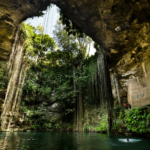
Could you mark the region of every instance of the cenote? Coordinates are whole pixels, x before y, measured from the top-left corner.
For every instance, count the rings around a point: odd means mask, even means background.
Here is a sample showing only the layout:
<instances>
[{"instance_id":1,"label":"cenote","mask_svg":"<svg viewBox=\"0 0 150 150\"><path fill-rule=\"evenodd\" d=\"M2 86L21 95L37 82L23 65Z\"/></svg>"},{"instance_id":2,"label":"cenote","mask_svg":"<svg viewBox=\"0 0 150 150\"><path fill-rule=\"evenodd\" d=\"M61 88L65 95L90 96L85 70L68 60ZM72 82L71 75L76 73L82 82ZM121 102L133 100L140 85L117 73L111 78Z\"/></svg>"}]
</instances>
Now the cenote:
<instances>
[{"instance_id":1,"label":"cenote","mask_svg":"<svg viewBox=\"0 0 150 150\"><path fill-rule=\"evenodd\" d=\"M3 150L134 150L132 149L141 150L148 150L150 146L150 144L149 139L145 138L137 137L129 137L128 135L129 140L131 140L130 142L126 142L126 136L108 136L107 134L93 133L83 132L85 133L77 132L18 132L12 133L10 132L0 133L0 149ZM36 140L26 140L30 138L31 137L32 137Z\"/></svg>"},{"instance_id":2,"label":"cenote","mask_svg":"<svg viewBox=\"0 0 150 150\"><path fill-rule=\"evenodd\" d=\"M148 150L150 146L149 139L144 137L150 137L150 45L150 0L112 0L108 1L104 0L19 0L0 0L0 150L135 150Z\"/></svg>"}]
</instances>

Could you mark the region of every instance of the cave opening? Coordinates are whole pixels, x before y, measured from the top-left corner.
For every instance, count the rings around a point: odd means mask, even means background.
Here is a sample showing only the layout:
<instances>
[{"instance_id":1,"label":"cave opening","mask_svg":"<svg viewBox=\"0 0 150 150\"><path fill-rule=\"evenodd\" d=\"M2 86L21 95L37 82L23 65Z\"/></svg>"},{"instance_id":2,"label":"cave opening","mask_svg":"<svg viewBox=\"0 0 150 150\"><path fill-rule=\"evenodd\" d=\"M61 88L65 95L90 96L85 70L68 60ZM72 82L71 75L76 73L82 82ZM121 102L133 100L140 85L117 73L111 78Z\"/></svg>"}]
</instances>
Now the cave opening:
<instances>
[{"instance_id":1,"label":"cave opening","mask_svg":"<svg viewBox=\"0 0 150 150\"><path fill-rule=\"evenodd\" d=\"M48 35L52 36L53 12L53 8L48 8L43 19L43 25L39 26L38 19L34 19L35 28L28 24L24 24L23 28L28 32L19 31L20 25L19 27L20 22L26 18L34 16L39 16L43 14L42 10L46 9L50 2L48 1L43 2L43 5L38 5L42 3L37 0L37 4L34 0L25 2L29 6L25 8L22 4L13 3L13 11L15 12L12 16L9 14L5 17L9 22L9 26L14 23L13 33L17 32L14 44L11 42L13 48L11 52L10 59L8 66L9 70L9 76L13 75L8 86L9 87L6 96L4 106L8 105L8 110L6 106L2 119L9 115L9 119L4 119L4 123L3 127L8 129L12 124L12 116L15 111L21 104L23 111L27 111L24 116L24 118L28 118L27 116L35 113L35 110L42 100L47 98L46 93L50 95L52 101L50 102L45 101L40 112L44 110L45 105L49 104L53 107L58 106L54 102L56 90L56 85L58 84L58 80L65 80L64 85L61 85L58 94L64 96L61 92L65 89L66 98L65 97L67 107L71 107L67 111L62 108L61 111L67 113L73 113L73 112L78 104L79 110L80 111L75 113L72 122L77 122L78 118L81 124L79 130L83 130L83 117L85 115L85 128L86 130L90 130L90 126L89 122L97 126L98 121L100 121L99 108L97 107L101 101L99 101L101 96L99 91L101 90L104 93L102 101L106 100L108 103L109 115L113 113L111 111L110 99L107 101L107 97L111 95L111 89L110 81L107 81L109 76L108 71L108 66L105 51L110 52L110 48L114 47L112 35L112 32L115 32L115 26L111 27L111 23L106 24L107 19L103 19L101 16L105 11L100 11L101 6L97 3L89 4L89 1L81 2L72 1L74 3L66 3L52 0L56 5L60 7L63 13L75 23L75 25L71 25L65 29L70 34L74 35L74 30L79 34L83 36L75 39L71 35L70 40L68 37L63 39L64 35L63 36L56 31L55 36L60 39L67 40L63 43L64 51L62 56L62 41L57 41L58 46L54 47L60 50L58 55L55 48L53 53L44 52L40 51L40 48L44 50L54 48L52 45L53 41ZM97 41L104 50L101 51L102 55L101 58L98 53L93 56L88 57L89 47L86 45L83 46L85 34L92 36L95 41ZM36 80L27 80L24 76L28 63L24 63L24 54L26 53L23 46L25 46L31 62L36 60L36 63L31 64L31 71L35 71L33 78L31 72L27 72L27 76L31 77ZM50 63L52 64L51 68L55 75L51 78L47 77L48 71L44 77L41 70L45 68L46 63L50 65ZM21 103L20 99L22 99L19 89L21 89L25 86L21 83L28 81L26 84L26 97L23 98L27 102ZM67 70L70 65L67 61L73 62L69 74L67 72L60 74L56 71L62 67L62 72ZM67 99L67 92L69 85L68 80L72 85L72 90L74 94ZM92 108L88 108L87 112L88 116L83 114L83 107L85 111L86 106L83 105L83 100L88 102L84 104L88 105L92 104ZM43 81L45 77L51 81L53 88L47 87ZM88 113L95 108L97 119L93 119L92 114ZM104 118L105 126L109 125L106 122L107 118L111 122L111 117L104 114ZM60 127L60 123L53 123L49 122L48 126ZM31 111L26 108L25 105L37 106L35 107L31 107ZM39 89L44 89L45 95L40 94ZM102 71L104 77L105 75L107 79L103 80L101 73ZM67 104L70 103L70 99L77 102L71 104ZM109 34L105 36L107 29L109 29ZM67 123L68 118L62 117ZM99 62L103 63L101 69ZM84 32L83 35L79 32L82 30ZM64 64L69 64L65 69ZM97 127L97 130L103 130L103 129ZM40 127L36 124L34 128ZM113 50L115 56L117 52ZM83 88L86 84L88 88ZM49 59L48 63L44 60ZM75 26L80 28L76 30ZM86 53L84 48L88 49ZM37 122L37 116L34 116ZM29 91L34 93L28 94ZM41 37L37 36L41 33ZM45 40L49 40L49 42L45 42ZM102 112L106 112L105 108ZM11 18L15 19L12 22ZM108 12L108 19L110 14ZM23 37L19 38L21 34ZM59 101L60 98L56 97ZM21 17L19 14L21 11ZM74 44L78 42L78 45ZM102 69L105 69L104 73ZM24 37L27 38L25 41ZM58 79L55 78L57 75ZM36 98L38 102L35 101ZM77 92L78 98L76 95ZM12 88L16 86L16 88ZM21 118L22 121L23 116ZM62 122L61 127L62 129Z\"/></svg>"},{"instance_id":2,"label":"cave opening","mask_svg":"<svg viewBox=\"0 0 150 150\"><path fill-rule=\"evenodd\" d=\"M61 120L61 123L59 122L59 128L63 126L62 120L64 120L64 124L75 122L69 127L79 131L83 131L83 98L82 89L81 85L77 85L76 81L77 82L81 82L80 76L86 72L82 73L83 67L82 63L90 63L90 70L91 68L92 59L96 58L94 46L93 42L90 38L85 35L85 33L83 37L74 38L73 36L69 37L67 33L63 33L63 27L62 23L58 19L59 17L58 10L55 6L51 6L46 9L48 10L39 13L39 17L36 17L28 19L23 23L19 26L16 37L12 52L8 63L9 73L10 80L8 84L8 88L5 99L4 104L4 109L2 113L2 121L1 125L3 129L8 131L12 129L15 124L22 125L22 123L17 120L16 114L23 113L23 115L19 120L24 120L32 114L37 122L36 110L40 112L46 109L45 113L50 113L50 117L54 111L50 109L56 108L56 116L61 112L63 115L50 120L56 119L57 121L48 122L49 127L57 128L57 123ZM51 79L53 83L51 89L45 85L49 91L49 96L45 95L40 97L38 93L40 90L35 91L28 82L33 82L31 78L32 74L39 74L34 78L38 78L38 81L33 81L37 84L39 89L43 87L42 79L41 74L43 73L40 67L44 67L45 64L44 59L49 59L53 57L59 61L57 62L53 62L55 60L51 60L53 65L51 69L56 65L56 68L62 65L62 70L64 64L67 63L63 55L66 55L66 51L73 56L70 57L71 61L74 61L73 68L73 79L69 79L71 83L73 80L73 87L74 94L72 98L74 102L68 102L74 104L72 105L66 103L65 105L60 101L59 103L53 99L55 99L56 87L56 80ZM94 75L93 81L88 83L89 87L92 85L93 87L97 88L97 75ZM31 127L36 129L38 124L34 122ZM97 102L95 104L99 104L98 99L98 91L95 97ZM43 51L47 48L47 51L43 52L37 50L40 46ZM57 24L56 30L54 34L53 33L54 25ZM91 89L90 94L93 95L94 89ZM49 36L57 36L55 41L55 37L51 38ZM59 44L55 47L53 42ZM61 34L63 35L60 35L66 38L64 39L58 35ZM67 115L64 114L68 107ZM93 67L96 69L96 61L95 64ZM83 91L84 95L88 91ZM72 115L74 112L74 117L72 120ZM68 128L65 124L63 128ZM23 88L27 86L28 90ZM16 86L15 90L11 89ZM81 57L85 57L83 61ZM61 72L56 73L57 76ZM83 78L87 78L84 74ZM76 75L79 78L75 79ZM79 63L81 59L83 62ZM62 44L62 40L65 44ZM51 49L54 51L51 53ZM26 123L29 124L28 120ZM93 96L93 101L95 101ZM21 92L18 90L21 89ZM65 42L69 42L67 44ZM69 48L71 51L69 52ZM33 85L36 87L37 85ZM61 98L57 98L58 100ZM13 118L10 116L14 116ZM74 44L79 43L76 45ZM92 56L90 55L95 54ZM67 48L65 46L67 45Z\"/></svg>"},{"instance_id":3,"label":"cave opening","mask_svg":"<svg viewBox=\"0 0 150 150\"><path fill-rule=\"evenodd\" d=\"M1 125L1 131L83 131L132 135L130 134L149 136L150 120L150 96L149 92L150 86L150 48L149 44L150 40L150 23L149 19L150 13L150 1L146 0L128 0L116 1L94 0L27 0L0 0L0 103ZM48 149L56 142L54 147L60 149L65 147L63 143L75 143L77 150L80 144L85 146L90 149L105 148L109 150L114 146L118 146L114 141L106 144L110 140L109 136L101 136L102 134L86 134L77 132L72 134L65 133L65 136L61 133L54 132L54 134L45 133L47 137L50 135L53 137L48 138ZM0 144L2 137L4 149L8 149L12 142L8 142L10 133L0 134ZM137 142L143 140L137 139L117 139L120 142ZM19 133L12 133L14 141L19 145L20 138ZM43 139L36 143L45 144L45 137L40 135ZM59 138L68 138L66 141L60 140L61 145L58 145ZM56 5L60 8L61 12L59 17L57 10ZM97 142L94 135L100 137ZM32 137L27 140L32 140L37 139ZM137 143L137 149L140 148L140 144ZM72 147L68 144L66 147L71 149ZM4 139L1 135L8 136ZM55 135L57 141L53 141ZM25 135L35 135L31 133ZM93 143L94 147L90 148ZM39 149L35 147L31 149ZM88 142L87 137L90 139ZM116 137L110 139L116 139Z\"/></svg>"}]
</instances>

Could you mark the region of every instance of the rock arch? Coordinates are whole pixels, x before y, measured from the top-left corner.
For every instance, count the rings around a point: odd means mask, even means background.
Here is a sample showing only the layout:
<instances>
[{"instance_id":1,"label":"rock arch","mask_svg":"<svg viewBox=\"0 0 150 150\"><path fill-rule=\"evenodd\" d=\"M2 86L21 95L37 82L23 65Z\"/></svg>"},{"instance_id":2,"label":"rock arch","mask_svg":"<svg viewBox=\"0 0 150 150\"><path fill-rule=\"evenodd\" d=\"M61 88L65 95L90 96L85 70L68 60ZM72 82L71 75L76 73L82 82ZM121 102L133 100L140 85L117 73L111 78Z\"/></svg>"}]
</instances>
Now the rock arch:
<instances>
[{"instance_id":1,"label":"rock arch","mask_svg":"<svg viewBox=\"0 0 150 150\"><path fill-rule=\"evenodd\" d=\"M106 51L110 52L113 62L117 62L120 58L120 54L124 55L123 54L130 50L134 48L136 44L137 44L135 40L138 35L138 31L145 25L141 23L145 23L149 22L148 18L150 15L149 7L149 3L141 3L137 0L130 2L126 0L107 0L109 1L101 0L43 0L1 0L0 5L0 30L1 28L0 36L0 58L5 60L9 58L9 55L13 44L17 26L24 20L30 17L37 16L39 11L45 10L50 3L54 4L61 8L62 11L84 32L88 35L93 38L93 40L100 44Z\"/></svg>"},{"instance_id":2,"label":"rock arch","mask_svg":"<svg viewBox=\"0 0 150 150\"><path fill-rule=\"evenodd\" d=\"M109 58L110 71L112 74L117 73L118 78L119 82L120 96L121 97L126 99L128 97L129 102L133 103L136 108L137 104L146 105L150 104L150 96L148 91L150 90L149 66L150 58L150 19L150 1L146 0L142 1L136 0L129 1L129 0L66 0L1 0L0 3L0 60L8 60L14 41L17 29L21 22L27 18L32 17L38 15L39 11L45 10L50 3L57 5L63 12L69 18L84 32L88 35L95 41L101 45L108 53Z\"/></svg>"}]
</instances>

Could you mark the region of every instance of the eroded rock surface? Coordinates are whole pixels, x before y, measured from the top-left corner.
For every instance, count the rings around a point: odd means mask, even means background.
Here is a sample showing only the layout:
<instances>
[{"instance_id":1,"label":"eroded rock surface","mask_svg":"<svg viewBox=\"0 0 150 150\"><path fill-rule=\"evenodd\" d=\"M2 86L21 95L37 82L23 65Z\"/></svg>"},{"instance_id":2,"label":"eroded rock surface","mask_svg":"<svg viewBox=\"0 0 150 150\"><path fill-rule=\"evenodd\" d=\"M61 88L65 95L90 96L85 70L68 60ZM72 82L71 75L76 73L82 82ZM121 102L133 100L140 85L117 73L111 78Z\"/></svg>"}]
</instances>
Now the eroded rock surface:
<instances>
[{"instance_id":1,"label":"eroded rock surface","mask_svg":"<svg viewBox=\"0 0 150 150\"><path fill-rule=\"evenodd\" d=\"M126 99L128 98L130 104L131 102L133 106L137 106L138 101L149 101L150 97L148 93L149 85L149 75L148 71L146 72L148 65L150 53L150 45L149 47L150 39L150 0L107 0L5 0L1 0L0 5L0 60L6 60L8 59L13 45L17 27L22 21L29 17L37 16L41 10L45 10L50 3L56 4L73 22L95 41L101 45L108 53L109 57L109 63L112 74L116 72L118 76L120 93L120 97ZM141 105L149 104L147 102L142 102ZM138 95L138 100L133 98ZM140 96L139 94L144 94L144 96ZM144 70L144 65L146 66Z\"/></svg>"},{"instance_id":2,"label":"eroded rock surface","mask_svg":"<svg viewBox=\"0 0 150 150\"><path fill-rule=\"evenodd\" d=\"M106 1L102 0L81 0L83 1L75 0L70 1L68 0L28 0L24 1L18 0L6 0L0 2L1 37L0 46L1 44L1 57L6 58L6 51L9 52L12 46L16 27L25 19L29 17L37 16L39 11L45 9L51 3L55 4L62 9L63 12L80 28L88 35L90 36L106 50L110 52L111 62L113 64L117 62L123 54L127 53L128 51L132 51L147 34L147 30L149 27L149 22L150 10L149 12L150 5L149 1L144 1L134 0L130 1L126 0L121 1L119 0L110 0ZM148 39L143 43L149 43ZM3 50L3 56L2 54Z\"/></svg>"},{"instance_id":3,"label":"eroded rock surface","mask_svg":"<svg viewBox=\"0 0 150 150\"><path fill-rule=\"evenodd\" d=\"M9 82L7 88L7 90L4 103L3 106L3 111L1 117L1 127L6 130L10 127L13 117L11 116L16 115L16 117L19 110L22 93L23 83L24 85L25 75L24 75L26 68L26 64L24 60L24 51L23 40L20 35L20 28L18 28L17 33L15 39L14 45L11 52L10 58L8 63L9 77Z\"/></svg>"},{"instance_id":4,"label":"eroded rock surface","mask_svg":"<svg viewBox=\"0 0 150 150\"><path fill-rule=\"evenodd\" d=\"M150 87L150 56L149 49L140 48L138 51L137 48L134 52L134 50L125 54L122 58L117 64L111 71L111 76L113 79L113 75L115 72L118 76L119 87L120 95L122 102L128 102L132 107L137 108L135 107L140 107L148 105L150 105L150 91L149 93ZM117 92L115 87L113 85L113 94L116 99L117 97Z\"/></svg>"}]
</instances>

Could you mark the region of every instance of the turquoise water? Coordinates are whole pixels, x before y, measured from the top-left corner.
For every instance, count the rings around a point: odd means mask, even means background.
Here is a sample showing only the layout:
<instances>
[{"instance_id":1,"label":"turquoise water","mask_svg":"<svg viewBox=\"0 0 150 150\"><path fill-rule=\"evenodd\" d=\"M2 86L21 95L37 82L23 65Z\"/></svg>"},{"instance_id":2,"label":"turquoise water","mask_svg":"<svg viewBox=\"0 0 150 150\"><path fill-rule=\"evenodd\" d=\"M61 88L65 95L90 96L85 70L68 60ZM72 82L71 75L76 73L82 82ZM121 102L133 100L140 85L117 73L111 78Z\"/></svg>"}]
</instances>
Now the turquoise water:
<instances>
[{"instance_id":1,"label":"turquoise water","mask_svg":"<svg viewBox=\"0 0 150 150\"><path fill-rule=\"evenodd\" d=\"M2 132L0 134L0 150L150 150L150 139L148 138L134 137L128 137L130 141L131 142L126 142L126 136L109 136L105 134L95 133L82 133L62 132L22 132L18 133L16 132L12 133L6 132L8 133ZM37 140L32 141L28 140L31 136L32 137Z\"/></svg>"}]
</instances>

